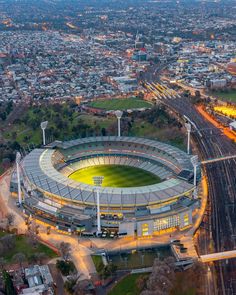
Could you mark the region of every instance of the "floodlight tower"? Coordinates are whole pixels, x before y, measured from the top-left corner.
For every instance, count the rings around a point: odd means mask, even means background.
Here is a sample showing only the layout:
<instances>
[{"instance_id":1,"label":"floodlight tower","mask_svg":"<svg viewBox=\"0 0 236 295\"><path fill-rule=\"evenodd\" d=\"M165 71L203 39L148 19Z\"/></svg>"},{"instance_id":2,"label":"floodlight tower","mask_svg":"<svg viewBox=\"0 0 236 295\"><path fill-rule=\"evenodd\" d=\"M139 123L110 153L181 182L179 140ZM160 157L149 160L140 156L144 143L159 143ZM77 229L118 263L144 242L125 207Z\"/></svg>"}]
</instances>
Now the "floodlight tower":
<instances>
[{"instance_id":1,"label":"floodlight tower","mask_svg":"<svg viewBox=\"0 0 236 295\"><path fill-rule=\"evenodd\" d=\"M197 177L197 167L199 162L198 161L198 156L196 155L191 158L191 162L194 168L194 184L193 182L194 186L194 195L196 198L196 193Z\"/></svg>"},{"instance_id":2,"label":"floodlight tower","mask_svg":"<svg viewBox=\"0 0 236 295\"><path fill-rule=\"evenodd\" d=\"M120 120L123 114L123 112L119 110L118 109L115 113L116 116L118 121L118 137L122 136L121 135Z\"/></svg>"},{"instance_id":3,"label":"floodlight tower","mask_svg":"<svg viewBox=\"0 0 236 295\"><path fill-rule=\"evenodd\" d=\"M185 123L185 126L187 130L187 137L188 135L187 142L187 153L190 154L190 140L191 128L191 124L189 123Z\"/></svg>"},{"instance_id":4,"label":"floodlight tower","mask_svg":"<svg viewBox=\"0 0 236 295\"><path fill-rule=\"evenodd\" d=\"M95 176L94 178L93 176L94 185L96 186L97 202L97 234L98 236L101 232L101 225L100 208L100 188L102 185L102 184L104 177L102 176Z\"/></svg>"},{"instance_id":5,"label":"floodlight tower","mask_svg":"<svg viewBox=\"0 0 236 295\"><path fill-rule=\"evenodd\" d=\"M46 143L45 132L46 127L47 129L48 121L44 121L43 123L42 121L40 125L43 133L43 144L45 147Z\"/></svg>"},{"instance_id":6,"label":"floodlight tower","mask_svg":"<svg viewBox=\"0 0 236 295\"><path fill-rule=\"evenodd\" d=\"M16 154L16 168L17 176L18 192L18 200L20 206L22 203L21 189L20 176L20 167L21 155L18 151Z\"/></svg>"}]
</instances>

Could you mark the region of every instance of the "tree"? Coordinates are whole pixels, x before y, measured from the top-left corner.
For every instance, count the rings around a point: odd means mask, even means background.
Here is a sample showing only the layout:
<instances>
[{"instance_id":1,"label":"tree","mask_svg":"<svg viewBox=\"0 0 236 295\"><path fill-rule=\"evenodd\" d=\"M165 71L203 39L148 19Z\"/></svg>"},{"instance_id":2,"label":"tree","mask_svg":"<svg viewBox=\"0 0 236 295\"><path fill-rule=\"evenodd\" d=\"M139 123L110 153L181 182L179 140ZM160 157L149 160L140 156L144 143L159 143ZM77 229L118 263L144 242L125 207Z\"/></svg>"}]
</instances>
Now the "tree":
<instances>
[{"instance_id":1,"label":"tree","mask_svg":"<svg viewBox=\"0 0 236 295\"><path fill-rule=\"evenodd\" d=\"M1 256L4 252L4 247L1 241L0 244L0 254Z\"/></svg>"},{"instance_id":2,"label":"tree","mask_svg":"<svg viewBox=\"0 0 236 295\"><path fill-rule=\"evenodd\" d=\"M154 260L153 269L151 274L148 279L146 283L147 288L141 293L141 295L156 294L169 295L170 292L173 287L175 280L175 266L174 262L175 262L174 258L170 257L169 257L160 262L159 258Z\"/></svg>"},{"instance_id":3,"label":"tree","mask_svg":"<svg viewBox=\"0 0 236 295\"><path fill-rule=\"evenodd\" d=\"M13 260L18 263L19 263L19 265L22 269L22 264L26 259L26 257L24 253L17 253L13 256Z\"/></svg>"},{"instance_id":4,"label":"tree","mask_svg":"<svg viewBox=\"0 0 236 295\"><path fill-rule=\"evenodd\" d=\"M136 286L137 284L138 289L142 291L146 285L147 279L148 279L148 275L141 275L143 276L139 276L136 281Z\"/></svg>"},{"instance_id":5,"label":"tree","mask_svg":"<svg viewBox=\"0 0 236 295\"><path fill-rule=\"evenodd\" d=\"M9 213L6 215L7 225L8 230L9 228L9 227L13 225L15 219L15 215L13 213Z\"/></svg>"},{"instance_id":6,"label":"tree","mask_svg":"<svg viewBox=\"0 0 236 295\"><path fill-rule=\"evenodd\" d=\"M74 280L66 280L65 284L64 282L64 287L69 294L74 294L74 288L76 284L76 280L72 279Z\"/></svg>"},{"instance_id":7,"label":"tree","mask_svg":"<svg viewBox=\"0 0 236 295\"><path fill-rule=\"evenodd\" d=\"M105 279L109 277L110 276L114 275L117 269L117 266L112 263L110 263L108 264L101 269L99 273L103 279Z\"/></svg>"},{"instance_id":8,"label":"tree","mask_svg":"<svg viewBox=\"0 0 236 295\"><path fill-rule=\"evenodd\" d=\"M101 130L101 132L102 136L106 136L106 129L103 127Z\"/></svg>"},{"instance_id":9,"label":"tree","mask_svg":"<svg viewBox=\"0 0 236 295\"><path fill-rule=\"evenodd\" d=\"M10 273L7 273L4 269L3 274L3 278L4 284L6 295L14 295L16 294L13 284L11 277L9 274Z\"/></svg>"},{"instance_id":10,"label":"tree","mask_svg":"<svg viewBox=\"0 0 236 295\"><path fill-rule=\"evenodd\" d=\"M9 235L6 235L1 238L1 242L4 248L4 251L10 250L14 248L15 244L15 235L11 234L7 234Z\"/></svg>"},{"instance_id":11,"label":"tree","mask_svg":"<svg viewBox=\"0 0 236 295\"><path fill-rule=\"evenodd\" d=\"M36 224L32 224L30 228L30 226L28 226L28 233L27 231L28 239L29 243L35 248L36 247L38 243L37 236L36 231L37 233L37 229L35 225Z\"/></svg>"},{"instance_id":12,"label":"tree","mask_svg":"<svg viewBox=\"0 0 236 295\"><path fill-rule=\"evenodd\" d=\"M28 262L31 264L36 264L38 261L37 253L35 253L31 255L28 257Z\"/></svg>"},{"instance_id":13,"label":"tree","mask_svg":"<svg viewBox=\"0 0 236 295\"><path fill-rule=\"evenodd\" d=\"M2 257L0 257L0 271L3 271L4 267L6 264L6 260Z\"/></svg>"},{"instance_id":14,"label":"tree","mask_svg":"<svg viewBox=\"0 0 236 295\"><path fill-rule=\"evenodd\" d=\"M38 253L37 252L33 254L28 258L30 259L28 259L30 263L35 264L35 263L40 264L42 264L44 259L47 257L45 253L42 252Z\"/></svg>"},{"instance_id":15,"label":"tree","mask_svg":"<svg viewBox=\"0 0 236 295\"><path fill-rule=\"evenodd\" d=\"M59 249L62 257L66 262L69 258L71 250L71 246L70 243L62 242L61 242L59 246Z\"/></svg>"},{"instance_id":16,"label":"tree","mask_svg":"<svg viewBox=\"0 0 236 295\"><path fill-rule=\"evenodd\" d=\"M44 263L43 262L47 257L45 253L41 252L39 253L37 253L37 257L39 265L40 264Z\"/></svg>"},{"instance_id":17,"label":"tree","mask_svg":"<svg viewBox=\"0 0 236 295\"><path fill-rule=\"evenodd\" d=\"M78 280L76 284L73 289L74 289L74 294L77 295L85 295L89 293L90 295L91 293L89 292L93 290L91 289L94 289L94 287L91 281L87 279L83 279L85 280Z\"/></svg>"},{"instance_id":18,"label":"tree","mask_svg":"<svg viewBox=\"0 0 236 295\"><path fill-rule=\"evenodd\" d=\"M72 261L57 260L56 265L57 269L59 269L61 271L62 275L66 276L76 271L75 267Z\"/></svg>"}]
</instances>

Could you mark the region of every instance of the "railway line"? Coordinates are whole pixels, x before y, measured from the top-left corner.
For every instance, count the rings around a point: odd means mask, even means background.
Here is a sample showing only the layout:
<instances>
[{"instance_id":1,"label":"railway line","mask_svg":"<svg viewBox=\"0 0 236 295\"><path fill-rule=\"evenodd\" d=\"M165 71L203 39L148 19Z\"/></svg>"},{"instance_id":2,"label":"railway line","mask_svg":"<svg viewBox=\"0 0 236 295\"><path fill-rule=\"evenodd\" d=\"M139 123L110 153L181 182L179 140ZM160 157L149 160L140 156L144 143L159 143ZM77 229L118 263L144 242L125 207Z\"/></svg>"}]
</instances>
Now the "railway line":
<instances>
[{"instance_id":1,"label":"railway line","mask_svg":"<svg viewBox=\"0 0 236 295\"><path fill-rule=\"evenodd\" d=\"M214 242L215 251L222 251L233 250L235 246L235 235L236 217L235 213L236 195L236 163L235 159L226 159L228 160L213 163L208 165L205 169L207 175L209 187L209 197L212 205L211 226L212 234ZM234 155L236 150L235 145L215 127L201 116L197 111L192 104L188 102L185 98L177 99L170 99L165 101L165 104L183 116L184 115L191 119L201 133L197 132L193 132L193 137L197 145L203 160L216 157L221 157L227 155ZM215 263L219 274L218 285L220 292L219 294L236 294L235 272L234 270L236 266L236 258L228 261Z\"/></svg>"},{"instance_id":2,"label":"railway line","mask_svg":"<svg viewBox=\"0 0 236 295\"><path fill-rule=\"evenodd\" d=\"M214 247L216 252L235 250L236 226L236 176L236 162L235 158L229 159L228 157L226 160L210 163L203 168L207 176L209 189L209 201L211 208L210 224L211 224L207 242L210 244L211 235L214 242ZM236 150L235 144L221 132L222 131L203 118L201 114L196 109L192 103L186 98L175 95L170 97L157 95L157 99L173 111L177 113L182 117L190 121L194 130L192 137L197 146L201 159L204 160L225 156L230 156L235 154ZM217 279L218 291L214 292L217 294L230 295L236 295L236 259L230 259L232 260L216 262L215 266L218 274ZM146 88L156 96L155 83L154 87L148 83Z\"/></svg>"}]
</instances>

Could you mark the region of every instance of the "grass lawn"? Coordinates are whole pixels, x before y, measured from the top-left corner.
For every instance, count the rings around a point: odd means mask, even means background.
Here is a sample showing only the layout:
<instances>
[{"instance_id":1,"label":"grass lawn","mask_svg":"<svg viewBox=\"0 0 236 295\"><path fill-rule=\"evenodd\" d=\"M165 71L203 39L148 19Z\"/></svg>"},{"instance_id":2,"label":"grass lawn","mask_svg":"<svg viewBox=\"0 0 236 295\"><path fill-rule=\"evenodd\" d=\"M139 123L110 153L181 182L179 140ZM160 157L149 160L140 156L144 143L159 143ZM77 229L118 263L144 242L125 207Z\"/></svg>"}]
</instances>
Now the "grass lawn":
<instances>
[{"instance_id":1,"label":"grass lawn","mask_svg":"<svg viewBox=\"0 0 236 295\"><path fill-rule=\"evenodd\" d=\"M149 274L141 273L143 274L131 274L127 276L124 278L113 287L108 294L109 295L138 295L140 294L142 290L140 290L137 286L137 279L140 277L145 277ZM191 286L191 282L188 284L184 278L185 272L180 272L182 273L177 273L176 278L177 279L174 285L174 288L171 290L170 295L196 295L197 293L196 288L195 288Z\"/></svg>"},{"instance_id":2,"label":"grass lawn","mask_svg":"<svg viewBox=\"0 0 236 295\"><path fill-rule=\"evenodd\" d=\"M111 125L113 124L117 124L117 118L116 120L115 116L109 117L104 117L94 116L90 114L82 114L78 116L78 119L83 121L84 124L88 124L89 126L94 127L99 126L100 130L102 128L107 128Z\"/></svg>"},{"instance_id":3,"label":"grass lawn","mask_svg":"<svg viewBox=\"0 0 236 295\"><path fill-rule=\"evenodd\" d=\"M170 144L185 151L186 151L186 146L184 142L184 136L182 132L177 128L173 127L161 128L161 129L156 127L149 123L139 119L137 119L133 124L129 136L134 136L148 138L156 140L159 140L168 144Z\"/></svg>"},{"instance_id":4,"label":"grass lawn","mask_svg":"<svg viewBox=\"0 0 236 295\"><path fill-rule=\"evenodd\" d=\"M196 288L193 287L192 285L193 285L191 281L187 281L185 276L185 272L179 272L177 273L176 274L176 280L173 288L171 292L170 291L170 295L196 295L197 293Z\"/></svg>"},{"instance_id":5,"label":"grass lawn","mask_svg":"<svg viewBox=\"0 0 236 295\"><path fill-rule=\"evenodd\" d=\"M110 254L109 256L109 260L111 260L113 264L115 264L119 270L130 269L135 269L147 267L151 267L153 265L154 259L158 258L162 259L166 257L171 256L171 251L169 247L165 246L161 247L158 247L158 248L140 251L134 251L132 254L131 252L127 253L122 253Z\"/></svg>"},{"instance_id":6,"label":"grass lawn","mask_svg":"<svg viewBox=\"0 0 236 295\"><path fill-rule=\"evenodd\" d=\"M16 236L16 243L14 248L10 250L6 253L4 253L3 257L5 258L7 262L11 263L12 262L12 257L17 253L23 253L28 258L35 253L45 253L45 255L49 258L53 258L57 257L57 254L48 247L42 244L38 243L38 245L34 248L28 243L27 238L28 237L22 236ZM4 235L5 235L5 233L1 235L0 236L0 237Z\"/></svg>"},{"instance_id":7,"label":"grass lawn","mask_svg":"<svg viewBox=\"0 0 236 295\"><path fill-rule=\"evenodd\" d=\"M102 262L102 257L98 255L91 255L91 257L95 266L96 270L99 271L99 265L104 262Z\"/></svg>"},{"instance_id":8,"label":"grass lawn","mask_svg":"<svg viewBox=\"0 0 236 295\"><path fill-rule=\"evenodd\" d=\"M161 179L155 175L142 169L127 166L119 165L102 165L98 166L93 166L86 168L78 170L70 175L69 178L88 184L93 185L93 177L101 175L104 176L103 187L133 187L149 185L161 182Z\"/></svg>"},{"instance_id":9,"label":"grass lawn","mask_svg":"<svg viewBox=\"0 0 236 295\"><path fill-rule=\"evenodd\" d=\"M236 103L236 90L232 89L233 90L223 91L225 92L221 91L217 91L211 92L211 95L216 97L222 100Z\"/></svg>"},{"instance_id":10,"label":"grass lawn","mask_svg":"<svg viewBox=\"0 0 236 295\"><path fill-rule=\"evenodd\" d=\"M139 99L135 98L129 98L125 99L114 99L106 100L94 101L89 104L89 106L106 110L124 110L131 109L148 108L152 107L152 104L151 103L144 100Z\"/></svg>"},{"instance_id":11,"label":"grass lawn","mask_svg":"<svg viewBox=\"0 0 236 295\"><path fill-rule=\"evenodd\" d=\"M113 287L108 294L109 295L139 295L141 291L137 286L136 282L139 277L145 276L148 274L143 274L143 273L141 274L131 274L127 276L124 278Z\"/></svg>"}]
</instances>

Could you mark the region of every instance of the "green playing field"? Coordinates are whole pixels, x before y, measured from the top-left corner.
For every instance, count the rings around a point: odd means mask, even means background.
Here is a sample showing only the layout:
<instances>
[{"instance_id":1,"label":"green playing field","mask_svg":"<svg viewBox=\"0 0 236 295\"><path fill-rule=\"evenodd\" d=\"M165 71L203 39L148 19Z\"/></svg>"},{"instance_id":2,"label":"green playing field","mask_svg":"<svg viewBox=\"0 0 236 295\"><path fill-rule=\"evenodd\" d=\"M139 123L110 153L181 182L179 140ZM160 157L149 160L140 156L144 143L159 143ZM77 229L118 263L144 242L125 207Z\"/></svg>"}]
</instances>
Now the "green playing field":
<instances>
[{"instance_id":1,"label":"green playing field","mask_svg":"<svg viewBox=\"0 0 236 295\"><path fill-rule=\"evenodd\" d=\"M93 176L104 176L104 180L102 186L105 187L136 187L150 185L155 184L161 182L161 179L155 175L147 171L137 168L128 166L118 165L101 165L97 166L93 166L86 168L81 169L76 171L68 177L72 179L84 183L88 184L93 185Z\"/></svg>"},{"instance_id":2,"label":"green playing field","mask_svg":"<svg viewBox=\"0 0 236 295\"><path fill-rule=\"evenodd\" d=\"M135 98L127 98L125 99L114 99L106 100L94 101L89 104L89 106L106 110L123 110L132 109L147 108L151 108L152 106L152 104L151 103L144 100L139 99Z\"/></svg>"}]
</instances>

